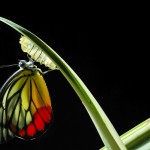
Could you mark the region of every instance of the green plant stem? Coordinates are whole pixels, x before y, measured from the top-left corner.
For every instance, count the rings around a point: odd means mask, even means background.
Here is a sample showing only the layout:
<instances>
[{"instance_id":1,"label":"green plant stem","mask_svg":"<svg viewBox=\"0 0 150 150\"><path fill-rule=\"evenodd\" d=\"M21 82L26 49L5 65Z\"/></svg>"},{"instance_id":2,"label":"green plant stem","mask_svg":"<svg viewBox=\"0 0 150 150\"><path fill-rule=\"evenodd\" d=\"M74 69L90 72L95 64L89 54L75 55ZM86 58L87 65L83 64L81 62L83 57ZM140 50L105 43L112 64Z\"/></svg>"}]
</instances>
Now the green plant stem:
<instances>
[{"instance_id":1,"label":"green plant stem","mask_svg":"<svg viewBox=\"0 0 150 150\"><path fill-rule=\"evenodd\" d=\"M0 17L0 20L6 24L10 26L16 30L23 35L27 36L27 37L42 49L45 53L57 66L61 72L68 81L75 91L79 97L82 103L85 107L95 126L104 144L108 149L115 150L126 150L126 148L112 124L96 100L88 89L85 85L77 75L65 61L50 47L39 38L35 35L26 29L15 23L7 19Z\"/></svg>"},{"instance_id":2,"label":"green plant stem","mask_svg":"<svg viewBox=\"0 0 150 150\"><path fill-rule=\"evenodd\" d=\"M150 119L148 119L144 121L138 125L128 131L121 136L121 138L123 142L126 146L128 150L150 150ZM106 149L108 148L104 147L99 150L108 150Z\"/></svg>"}]
</instances>

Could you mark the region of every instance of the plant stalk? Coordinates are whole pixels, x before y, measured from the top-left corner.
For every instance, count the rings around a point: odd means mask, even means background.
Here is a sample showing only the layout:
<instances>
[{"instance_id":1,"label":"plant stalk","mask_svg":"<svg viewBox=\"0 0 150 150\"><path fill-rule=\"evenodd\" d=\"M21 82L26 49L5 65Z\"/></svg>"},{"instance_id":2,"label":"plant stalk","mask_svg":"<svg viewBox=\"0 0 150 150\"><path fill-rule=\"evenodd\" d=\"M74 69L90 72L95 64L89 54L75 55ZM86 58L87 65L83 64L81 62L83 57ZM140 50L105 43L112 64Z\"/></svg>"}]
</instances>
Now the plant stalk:
<instances>
[{"instance_id":1,"label":"plant stalk","mask_svg":"<svg viewBox=\"0 0 150 150\"><path fill-rule=\"evenodd\" d=\"M149 118L128 131L122 135L121 134L121 138L123 142L126 146L128 150L150 150L150 118ZM107 150L107 147L104 147L99 150Z\"/></svg>"},{"instance_id":2,"label":"plant stalk","mask_svg":"<svg viewBox=\"0 0 150 150\"><path fill-rule=\"evenodd\" d=\"M61 72L68 81L79 97L82 103L86 109L94 124L104 144L107 148L107 149L114 150L127 150L125 146L119 136L112 124L103 110L94 97L85 85L78 76L66 62L50 47L44 42L39 38L31 32L19 25L9 20L2 17L0 17L0 21L1 21L13 28L23 35L27 36L32 42L36 43L45 53L57 66Z\"/></svg>"}]
</instances>

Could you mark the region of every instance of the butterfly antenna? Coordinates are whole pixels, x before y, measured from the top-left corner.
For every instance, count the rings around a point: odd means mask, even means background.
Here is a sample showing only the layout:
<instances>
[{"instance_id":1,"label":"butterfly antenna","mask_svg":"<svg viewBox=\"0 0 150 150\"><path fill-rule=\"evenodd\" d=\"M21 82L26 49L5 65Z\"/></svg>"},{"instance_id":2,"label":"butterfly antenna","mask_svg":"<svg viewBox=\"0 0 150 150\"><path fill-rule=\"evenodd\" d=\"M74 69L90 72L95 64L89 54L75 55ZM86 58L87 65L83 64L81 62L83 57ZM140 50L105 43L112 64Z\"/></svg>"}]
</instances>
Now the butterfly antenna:
<instances>
[{"instance_id":1,"label":"butterfly antenna","mask_svg":"<svg viewBox=\"0 0 150 150\"><path fill-rule=\"evenodd\" d=\"M18 65L19 64L12 64L10 65L1 65L0 68L3 68L10 67Z\"/></svg>"}]
</instances>

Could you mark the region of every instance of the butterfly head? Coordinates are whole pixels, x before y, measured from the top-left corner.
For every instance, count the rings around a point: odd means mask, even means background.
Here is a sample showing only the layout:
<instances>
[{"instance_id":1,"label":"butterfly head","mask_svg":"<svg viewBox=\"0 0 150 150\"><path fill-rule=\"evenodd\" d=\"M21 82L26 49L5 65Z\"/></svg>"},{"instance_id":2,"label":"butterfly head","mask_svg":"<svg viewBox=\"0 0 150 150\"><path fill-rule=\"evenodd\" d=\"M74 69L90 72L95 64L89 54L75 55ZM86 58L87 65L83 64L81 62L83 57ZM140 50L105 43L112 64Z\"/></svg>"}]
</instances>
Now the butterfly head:
<instances>
[{"instance_id":1,"label":"butterfly head","mask_svg":"<svg viewBox=\"0 0 150 150\"><path fill-rule=\"evenodd\" d=\"M42 72L41 69L37 68L37 66L33 64L35 63L31 60L28 61L24 60L20 60L18 64L18 66L22 69L27 69L30 70L35 71L39 70L37 71Z\"/></svg>"}]
</instances>

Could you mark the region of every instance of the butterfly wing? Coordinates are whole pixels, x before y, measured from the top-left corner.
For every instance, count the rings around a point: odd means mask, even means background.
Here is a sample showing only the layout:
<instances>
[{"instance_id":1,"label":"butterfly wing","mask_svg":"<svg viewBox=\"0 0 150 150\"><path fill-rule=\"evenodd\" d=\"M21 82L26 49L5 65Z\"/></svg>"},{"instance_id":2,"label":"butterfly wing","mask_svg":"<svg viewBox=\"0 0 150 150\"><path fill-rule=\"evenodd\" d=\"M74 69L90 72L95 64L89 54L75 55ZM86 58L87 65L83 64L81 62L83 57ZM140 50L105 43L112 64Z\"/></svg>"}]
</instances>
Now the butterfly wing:
<instances>
[{"instance_id":1,"label":"butterfly wing","mask_svg":"<svg viewBox=\"0 0 150 150\"><path fill-rule=\"evenodd\" d=\"M11 80L10 81L4 89L3 93L4 93L2 98L3 104L4 109L5 107L7 124L8 129L12 132L17 136L24 139L33 139L43 134L47 129L52 120L52 111L51 102L48 90L45 82L42 75L40 74L38 70L35 71L23 69L13 76Z\"/></svg>"},{"instance_id":2,"label":"butterfly wing","mask_svg":"<svg viewBox=\"0 0 150 150\"><path fill-rule=\"evenodd\" d=\"M1 144L11 139L15 136L13 132L8 128L6 118L6 112L3 106L1 104L0 109L0 144Z\"/></svg>"},{"instance_id":3,"label":"butterfly wing","mask_svg":"<svg viewBox=\"0 0 150 150\"><path fill-rule=\"evenodd\" d=\"M10 129L9 129L7 121L7 117L5 116L7 116L6 109L6 102L7 101L3 100L7 98L4 98L5 91L10 83L11 83L12 79L13 78L9 78L5 83L0 90L0 144L4 143L5 142L6 142L16 136L15 135Z\"/></svg>"}]
</instances>

